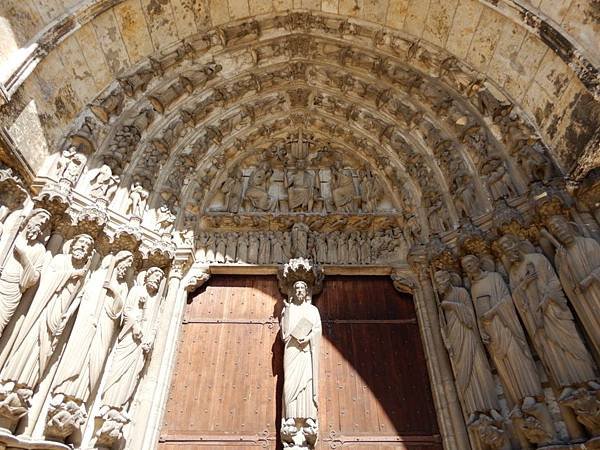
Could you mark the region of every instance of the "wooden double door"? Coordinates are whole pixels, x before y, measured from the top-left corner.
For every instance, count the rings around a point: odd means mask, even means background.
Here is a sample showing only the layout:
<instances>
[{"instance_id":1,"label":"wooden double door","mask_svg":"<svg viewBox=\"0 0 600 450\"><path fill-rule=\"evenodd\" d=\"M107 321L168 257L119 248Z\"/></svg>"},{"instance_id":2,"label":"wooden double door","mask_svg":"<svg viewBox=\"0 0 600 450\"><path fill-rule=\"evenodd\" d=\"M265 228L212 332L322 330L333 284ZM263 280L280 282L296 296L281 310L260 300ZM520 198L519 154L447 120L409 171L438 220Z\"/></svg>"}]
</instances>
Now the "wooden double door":
<instances>
[{"instance_id":1,"label":"wooden double door","mask_svg":"<svg viewBox=\"0 0 600 450\"><path fill-rule=\"evenodd\" d=\"M283 304L275 276L215 276L187 305L179 349L159 445L159 450L242 450L256 448L279 449L278 435L283 381L283 346L279 334L278 318ZM327 276L322 293L314 301L321 313L323 328L320 361L319 449L340 448L346 450L442 450L425 361L412 299L395 291L388 277L339 277Z\"/></svg>"}]
</instances>

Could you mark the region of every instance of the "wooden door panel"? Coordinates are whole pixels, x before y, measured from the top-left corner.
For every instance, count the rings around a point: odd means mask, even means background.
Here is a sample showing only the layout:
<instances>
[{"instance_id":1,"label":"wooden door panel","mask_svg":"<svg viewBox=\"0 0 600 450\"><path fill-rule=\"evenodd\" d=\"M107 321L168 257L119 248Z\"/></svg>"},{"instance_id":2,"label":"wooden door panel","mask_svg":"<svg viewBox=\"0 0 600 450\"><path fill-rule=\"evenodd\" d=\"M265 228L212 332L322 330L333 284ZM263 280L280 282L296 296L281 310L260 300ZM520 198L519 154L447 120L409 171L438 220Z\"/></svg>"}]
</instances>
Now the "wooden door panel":
<instances>
[{"instance_id":1,"label":"wooden door panel","mask_svg":"<svg viewBox=\"0 0 600 450\"><path fill-rule=\"evenodd\" d=\"M412 300L397 293L387 277L327 277L322 295L315 299L323 320L323 335L320 360L320 439L316 449L342 448L346 450L441 450L424 357ZM161 437L160 450L199 450L207 448L237 450L259 447L271 449L281 448L277 441L280 422L283 350L277 321L282 303L275 277L260 276L252 277L221 276L211 279L210 285L187 306L180 346Z\"/></svg>"}]
</instances>

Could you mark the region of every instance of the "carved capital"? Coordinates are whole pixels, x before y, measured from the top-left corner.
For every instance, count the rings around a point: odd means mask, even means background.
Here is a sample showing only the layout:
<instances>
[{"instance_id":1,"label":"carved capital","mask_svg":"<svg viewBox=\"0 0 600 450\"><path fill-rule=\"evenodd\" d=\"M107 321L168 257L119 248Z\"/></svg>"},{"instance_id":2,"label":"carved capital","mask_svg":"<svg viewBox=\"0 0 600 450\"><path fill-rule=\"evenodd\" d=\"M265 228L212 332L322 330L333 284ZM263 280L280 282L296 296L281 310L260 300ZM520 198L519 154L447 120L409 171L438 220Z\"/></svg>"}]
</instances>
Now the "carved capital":
<instances>
[{"instance_id":1,"label":"carved capital","mask_svg":"<svg viewBox=\"0 0 600 450\"><path fill-rule=\"evenodd\" d=\"M184 289L188 292L193 292L201 287L209 280L211 275L204 269L200 269L196 271L192 268L193 273L189 274L184 281L183 284Z\"/></svg>"},{"instance_id":2,"label":"carved capital","mask_svg":"<svg viewBox=\"0 0 600 450\"><path fill-rule=\"evenodd\" d=\"M413 274L407 273L407 271L403 271L395 268L391 275L391 278L395 289L402 293L413 294L417 288L418 284L417 277Z\"/></svg>"}]
</instances>

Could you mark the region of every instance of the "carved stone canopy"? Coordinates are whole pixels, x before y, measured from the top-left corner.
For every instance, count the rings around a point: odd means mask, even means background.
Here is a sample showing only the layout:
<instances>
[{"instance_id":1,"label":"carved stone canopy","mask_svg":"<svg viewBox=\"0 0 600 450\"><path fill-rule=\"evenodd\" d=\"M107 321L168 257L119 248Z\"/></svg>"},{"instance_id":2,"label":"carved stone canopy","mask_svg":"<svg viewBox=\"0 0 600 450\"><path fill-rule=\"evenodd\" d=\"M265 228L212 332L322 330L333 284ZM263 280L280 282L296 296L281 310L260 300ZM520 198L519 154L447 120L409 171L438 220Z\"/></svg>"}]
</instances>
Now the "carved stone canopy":
<instances>
[{"instance_id":1,"label":"carved stone canopy","mask_svg":"<svg viewBox=\"0 0 600 450\"><path fill-rule=\"evenodd\" d=\"M280 289L284 295L288 295L296 282L303 281L307 284L313 296L321 292L324 275L322 268L317 264L308 259L300 257L290 260L279 269L278 274L279 285Z\"/></svg>"}]
</instances>

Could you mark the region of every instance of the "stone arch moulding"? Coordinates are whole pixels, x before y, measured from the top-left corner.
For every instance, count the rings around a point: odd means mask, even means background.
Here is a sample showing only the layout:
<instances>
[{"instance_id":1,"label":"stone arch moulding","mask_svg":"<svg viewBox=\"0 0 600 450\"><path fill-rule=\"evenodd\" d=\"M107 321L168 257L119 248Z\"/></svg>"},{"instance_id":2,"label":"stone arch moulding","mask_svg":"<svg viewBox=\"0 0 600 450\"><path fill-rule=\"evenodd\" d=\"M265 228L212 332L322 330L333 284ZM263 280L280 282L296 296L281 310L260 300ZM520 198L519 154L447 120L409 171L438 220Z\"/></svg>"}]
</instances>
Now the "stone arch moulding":
<instances>
[{"instance_id":1,"label":"stone arch moulding","mask_svg":"<svg viewBox=\"0 0 600 450\"><path fill-rule=\"evenodd\" d=\"M557 391L553 381L543 384L550 402L563 401L566 413L553 415L556 436L528 434L527 424L548 425L542 393L499 410L474 411L457 388L441 320L444 313L431 280L437 271L447 271L454 285L466 285L457 257L475 253L489 272L509 274L510 264L497 238L505 234L518 235L521 247L554 260L559 251L560 224L548 232L551 216L566 215L590 241L599 237L598 213L567 193L565 182L572 162L563 151L564 143L540 122L536 100L477 70L468 58L460 58L421 37L359 18L296 9L226 22L172 43L118 72L72 111L53 124L52 154L40 164L31 187L7 171L0 172L1 269L10 260L12 246L31 221L41 229L29 243L33 255L42 247L50 250L53 265L74 269L69 252L94 240L84 269L74 273L84 296L105 295L103 280L112 281L133 296L156 299L157 330L148 330L157 358L140 356L148 366L121 393L136 392L119 403L104 392L113 384L120 354L93 342L106 360L106 371L90 377L90 385L68 382L69 337L89 331L80 316L57 328L47 361L40 359L46 374L41 380L0 379L8 433L0 433L7 444L25 446L21 433L55 449L92 442L111 449L124 439L134 448L152 448L156 443L187 292L203 284L211 273L269 273L292 256L312 256L330 273L389 274L397 289L413 294L445 448L487 450L505 447L509 421L519 428L510 443L525 448L550 442L578 442L596 438L598 425L569 392ZM570 89L598 99L597 73L587 52L548 21L512 1L479 2L526 27L524 33L561 46L557 54L570 66ZM77 35L74 22L62 19L40 36L27 60L9 81L7 100L47 51ZM11 359L11 350L24 342L21 319L10 322L0 340L0 365ZM75 13L82 25L120 2L95 2ZM23 295L23 310L8 311L16 317L28 317L26 305L42 303L32 289ZM591 398L594 389L579 382L567 387ZM0 114L10 119L19 106L14 99ZM79 387L66 393L63 384Z\"/></svg>"}]
</instances>

